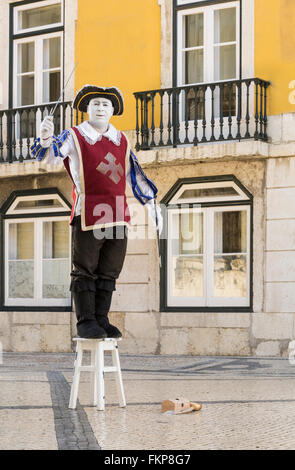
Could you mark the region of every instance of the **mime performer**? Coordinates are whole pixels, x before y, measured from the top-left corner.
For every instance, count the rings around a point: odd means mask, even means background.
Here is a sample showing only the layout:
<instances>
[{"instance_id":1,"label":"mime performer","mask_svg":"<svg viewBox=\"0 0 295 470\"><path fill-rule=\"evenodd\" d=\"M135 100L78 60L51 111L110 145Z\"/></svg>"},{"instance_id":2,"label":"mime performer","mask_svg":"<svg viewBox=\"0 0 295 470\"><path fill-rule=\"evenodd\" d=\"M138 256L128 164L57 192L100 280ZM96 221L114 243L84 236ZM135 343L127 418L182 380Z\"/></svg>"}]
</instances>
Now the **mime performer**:
<instances>
[{"instance_id":1,"label":"mime performer","mask_svg":"<svg viewBox=\"0 0 295 470\"><path fill-rule=\"evenodd\" d=\"M89 114L89 120L64 131L58 136L54 136L54 128L52 116L47 116L41 124L40 135L31 148L32 155L39 161L54 163L61 158L73 183L73 204L71 216L72 234L72 267L70 288L75 305L77 320L77 332L80 337L89 338L122 337L120 330L109 322L108 317L113 292L125 258L127 243L127 227L130 221L130 216L126 199L126 180L132 188L133 193L140 203L147 206L150 216L160 233L162 229L162 220L160 208L155 201L157 190L155 185L144 173L136 157L131 150L126 136L109 122L112 115L122 115L124 106L122 94L118 88L86 85L77 93L73 102L73 109Z\"/></svg>"}]
</instances>

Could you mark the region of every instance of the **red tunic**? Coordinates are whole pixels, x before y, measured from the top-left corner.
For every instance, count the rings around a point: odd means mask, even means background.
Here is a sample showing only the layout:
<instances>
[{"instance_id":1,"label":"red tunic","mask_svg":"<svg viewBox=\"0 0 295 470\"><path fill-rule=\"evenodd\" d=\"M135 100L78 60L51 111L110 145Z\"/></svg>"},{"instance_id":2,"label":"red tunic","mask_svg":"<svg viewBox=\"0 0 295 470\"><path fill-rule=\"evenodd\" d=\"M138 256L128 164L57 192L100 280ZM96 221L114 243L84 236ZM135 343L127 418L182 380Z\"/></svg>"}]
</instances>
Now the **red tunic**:
<instances>
[{"instance_id":1,"label":"red tunic","mask_svg":"<svg viewBox=\"0 0 295 470\"><path fill-rule=\"evenodd\" d=\"M129 155L130 149L126 138L122 132L119 147L103 135L101 140L92 145L87 142L85 138L81 135L77 128L73 127L70 131L75 143L79 157L80 162L81 210L81 224L82 230L91 230L94 228L99 228L117 225L128 225L130 220L130 216L126 198L126 165L129 160ZM73 218L77 199L77 191L74 184L73 193L74 202L71 217L71 223ZM73 180L70 170L68 158L64 160L65 166L73 182Z\"/></svg>"}]
</instances>

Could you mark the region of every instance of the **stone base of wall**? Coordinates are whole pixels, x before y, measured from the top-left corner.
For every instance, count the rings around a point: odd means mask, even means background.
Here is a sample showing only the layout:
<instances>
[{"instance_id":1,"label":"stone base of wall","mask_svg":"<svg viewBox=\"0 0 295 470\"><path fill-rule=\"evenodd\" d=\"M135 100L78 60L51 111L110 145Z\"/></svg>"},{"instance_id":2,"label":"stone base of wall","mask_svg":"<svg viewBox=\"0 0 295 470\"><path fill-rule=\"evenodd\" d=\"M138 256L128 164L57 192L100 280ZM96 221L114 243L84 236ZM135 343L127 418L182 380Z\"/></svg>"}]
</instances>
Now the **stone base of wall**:
<instances>
[{"instance_id":1,"label":"stone base of wall","mask_svg":"<svg viewBox=\"0 0 295 470\"><path fill-rule=\"evenodd\" d=\"M71 312L0 312L0 340L2 343L3 351L24 352L70 352L72 349L71 345L72 329Z\"/></svg>"},{"instance_id":2,"label":"stone base of wall","mask_svg":"<svg viewBox=\"0 0 295 470\"><path fill-rule=\"evenodd\" d=\"M288 357L288 343L295 338L295 313L216 313L169 313L147 312L136 313L116 312L110 314L110 319L123 333L123 339L119 346L122 353L139 354L186 355L206 356L210 355L247 356L253 355L264 356ZM75 314L71 312L0 312L0 340L4 351L27 352L73 352L72 338L76 335Z\"/></svg>"}]
</instances>

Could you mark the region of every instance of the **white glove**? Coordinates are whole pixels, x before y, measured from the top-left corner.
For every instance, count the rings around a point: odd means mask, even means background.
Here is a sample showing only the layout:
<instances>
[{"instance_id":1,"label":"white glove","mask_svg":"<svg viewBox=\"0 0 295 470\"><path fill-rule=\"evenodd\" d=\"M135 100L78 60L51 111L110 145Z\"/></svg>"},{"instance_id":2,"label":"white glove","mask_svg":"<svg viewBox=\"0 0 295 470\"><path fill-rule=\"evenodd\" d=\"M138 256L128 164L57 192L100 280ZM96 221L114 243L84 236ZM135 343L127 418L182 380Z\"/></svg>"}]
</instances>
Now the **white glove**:
<instances>
[{"instance_id":1,"label":"white glove","mask_svg":"<svg viewBox=\"0 0 295 470\"><path fill-rule=\"evenodd\" d=\"M40 142L43 148L49 148L52 142L52 137L54 133L54 131L53 116L46 116L44 120L42 122L40 128Z\"/></svg>"},{"instance_id":2,"label":"white glove","mask_svg":"<svg viewBox=\"0 0 295 470\"><path fill-rule=\"evenodd\" d=\"M163 218L161 212L160 205L156 204L154 199L148 201L145 205L146 206L148 210L149 216L154 224L157 228L159 232L159 236L161 234L163 227Z\"/></svg>"}]
</instances>

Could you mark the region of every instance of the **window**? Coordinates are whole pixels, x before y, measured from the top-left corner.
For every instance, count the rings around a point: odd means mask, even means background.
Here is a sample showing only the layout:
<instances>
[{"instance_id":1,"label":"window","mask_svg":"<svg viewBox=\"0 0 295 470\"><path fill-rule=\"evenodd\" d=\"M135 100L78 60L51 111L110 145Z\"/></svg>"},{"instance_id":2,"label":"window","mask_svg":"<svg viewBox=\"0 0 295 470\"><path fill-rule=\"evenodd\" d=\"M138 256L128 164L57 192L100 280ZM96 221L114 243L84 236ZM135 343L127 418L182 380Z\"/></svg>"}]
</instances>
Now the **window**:
<instances>
[{"instance_id":1,"label":"window","mask_svg":"<svg viewBox=\"0 0 295 470\"><path fill-rule=\"evenodd\" d=\"M239 50L238 46L239 34L239 2L233 2L191 9L179 10L178 15L178 85L197 84L234 79L238 79L238 74Z\"/></svg>"},{"instance_id":2,"label":"window","mask_svg":"<svg viewBox=\"0 0 295 470\"><path fill-rule=\"evenodd\" d=\"M227 180L223 176L219 182L206 179L181 180L175 185L163 201L167 207L167 241L163 240L162 248L165 252L167 262L161 274L161 285L165 288L163 309L210 309L227 307L232 308L250 308L251 300L250 290L251 270L251 219L252 195L231 175Z\"/></svg>"},{"instance_id":3,"label":"window","mask_svg":"<svg viewBox=\"0 0 295 470\"><path fill-rule=\"evenodd\" d=\"M14 62L13 66L14 72L14 81L13 106L18 107L53 102L57 101L60 95L62 75L62 43L63 15L61 2L57 1L46 0L16 7L14 9L14 33L13 50Z\"/></svg>"},{"instance_id":4,"label":"window","mask_svg":"<svg viewBox=\"0 0 295 470\"><path fill-rule=\"evenodd\" d=\"M47 0L47 1L31 3L14 8L14 33L32 32L50 27L62 26L62 12L61 3L55 0Z\"/></svg>"},{"instance_id":5,"label":"window","mask_svg":"<svg viewBox=\"0 0 295 470\"><path fill-rule=\"evenodd\" d=\"M65 307L71 305L69 288L71 264L70 250L71 244L69 225L70 206L60 193L42 191L39 195L38 191L25 195L18 195L14 192L6 204L4 215L4 238L5 242L4 271L4 306L53 307Z\"/></svg>"},{"instance_id":6,"label":"window","mask_svg":"<svg viewBox=\"0 0 295 470\"><path fill-rule=\"evenodd\" d=\"M61 87L61 33L53 33L31 39L21 39L14 41L15 71L15 107L54 102L59 98Z\"/></svg>"},{"instance_id":7,"label":"window","mask_svg":"<svg viewBox=\"0 0 295 470\"><path fill-rule=\"evenodd\" d=\"M177 86L194 85L235 80L239 78L239 1L233 1L191 8L180 9L177 13ZM211 88L207 88L205 96L200 88L195 97L194 89L189 89L186 97L182 91L180 98L180 121L184 121L186 115L190 121L195 119L195 107L200 120L206 115L209 120L212 110L212 101L214 97L214 117L220 117L220 100L222 99L222 117L237 116L237 99L235 86L223 85L221 98L219 86L215 88L212 96ZM183 5L188 2L182 2L177 5Z\"/></svg>"}]
</instances>

